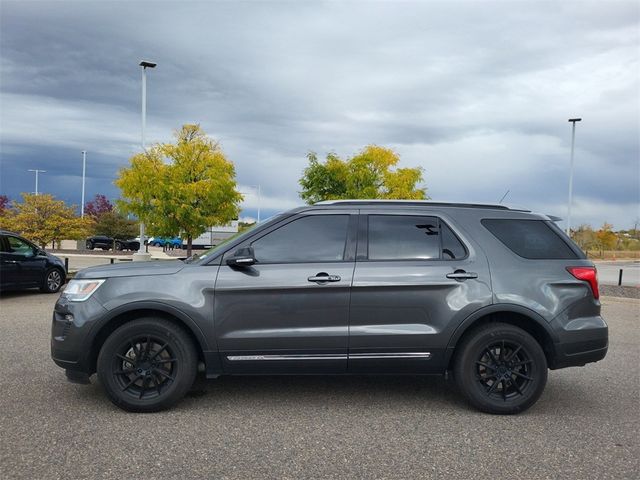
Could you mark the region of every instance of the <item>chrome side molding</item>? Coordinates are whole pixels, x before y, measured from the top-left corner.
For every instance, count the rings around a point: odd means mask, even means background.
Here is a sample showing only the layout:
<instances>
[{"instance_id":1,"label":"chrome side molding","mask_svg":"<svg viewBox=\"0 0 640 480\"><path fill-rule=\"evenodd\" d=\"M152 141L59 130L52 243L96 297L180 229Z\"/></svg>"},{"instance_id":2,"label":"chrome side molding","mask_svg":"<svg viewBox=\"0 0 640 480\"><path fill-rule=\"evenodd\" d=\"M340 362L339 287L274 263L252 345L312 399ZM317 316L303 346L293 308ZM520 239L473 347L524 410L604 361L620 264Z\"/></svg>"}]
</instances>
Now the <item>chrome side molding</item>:
<instances>
[{"instance_id":1,"label":"chrome side molding","mask_svg":"<svg viewBox=\"0 0 640 480\"><path fill-rule=\"evenodd\" d=\"M309 355L299 354L282 355L278 354L273 355L267 354L265 355L247 355L227 356L228 361L253 361L292 360L345 360L348 358L346 354L313 354Z\"/></svg>"},{"instance_id":2,"label":"chrome side molding","mask_svg":"<svg viewBox=\"0 0 640 480\"><path fill-rule=\"evenodd\" d=\"M393 352L391 353L363 353L341 354L272 354L250 355L233 355L225 357L230 361L269 361L318 360L343 360L352 359L356 360L361 359L431 359L431 352Z\"/></svg>"},{"instance_id":3,"label":"chrome side molding","mask_svg":"<svg viewBox=\"0 0 640 480\"><path fill-rule=\"evenodd\" d=\"M393 352L391 353L355 353L349 354L349 359L429 359L431 356L430 352Z\"/></svg>"}]
</instances>

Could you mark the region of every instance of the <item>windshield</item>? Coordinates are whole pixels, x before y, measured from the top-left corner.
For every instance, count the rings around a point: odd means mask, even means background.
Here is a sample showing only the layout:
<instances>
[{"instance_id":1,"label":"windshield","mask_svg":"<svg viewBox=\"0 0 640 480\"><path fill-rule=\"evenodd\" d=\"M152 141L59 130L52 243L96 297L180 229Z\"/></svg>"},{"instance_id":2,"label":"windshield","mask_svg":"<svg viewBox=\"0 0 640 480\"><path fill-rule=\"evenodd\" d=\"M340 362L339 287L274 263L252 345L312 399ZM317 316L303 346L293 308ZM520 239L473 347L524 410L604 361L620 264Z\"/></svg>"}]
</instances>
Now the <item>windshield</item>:
<instances>
[{"instance_id":1,"label":"windshield","mask_svg":"<svg viewBox=\"0 0 640 480\"><path fill-rule=\"evenodd\" d=\"M195 254L187 259L186 258L185 263L190 263L203 261L213 257L225 250L228 244L242 236L251 232L259 225L263 225L267 222L272 220L277 217L275 216L260 223L255 223L250 226L246 229L231 236L225 239L217 245L199 254Z\"/></svg>"}]
</instances>

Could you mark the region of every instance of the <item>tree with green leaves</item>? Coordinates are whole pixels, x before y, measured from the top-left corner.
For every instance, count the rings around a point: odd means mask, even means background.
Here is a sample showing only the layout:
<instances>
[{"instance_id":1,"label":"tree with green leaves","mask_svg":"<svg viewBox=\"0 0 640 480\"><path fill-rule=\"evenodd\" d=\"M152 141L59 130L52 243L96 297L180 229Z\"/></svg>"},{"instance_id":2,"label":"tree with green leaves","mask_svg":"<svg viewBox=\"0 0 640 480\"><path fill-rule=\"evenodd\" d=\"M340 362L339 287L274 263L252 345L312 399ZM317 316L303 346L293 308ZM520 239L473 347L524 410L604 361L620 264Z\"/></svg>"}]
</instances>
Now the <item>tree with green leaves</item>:
<instances>
[{"instance_id":1,"label":"tree with green leaves","mask_svg":"<svg viewBox=\"0 0 640 480\"><path fill-rule=\"evenodd\" d=\"M113 238L113 243L112 247L115 252L115 244L116 239L129 239L136 236L138 227L137 222L128 219L123 215L113 210L103 212L97 217L94 229L95 235L104 235Z\"/></svg>"},{"instance_id":2,"label":"tree with green leaves","mask_svg":"<svg viewBox=\"0 0 640 480\"><path fill-rule=\"evenodd\" d=\"M175 133L176 143L157 145L144 152L133 156L130 161L130 167L120 170L116 185L121 189L124 200L120 203L123 209L138 216L146 224L150 234L165 237L181 236L187 240L187 255L191 255L193 238L205 232L208 227L215 225L224 225L238 217L242 195L236 190L235 169L233 163L227 159L218 143L212 141L198 125L187 124Z\"/></svg>"},{"instance_id":3,"label":"tree with green leaves","mask_svg":"<svg viewBox=\"0 0 640 480\"><path fill-rule=\"evenodd\" d=\"M369 145L356 155L343 161L334 153L328 154L324 163L319 162L316 153L310 152L307 156L309 164L299 182L303 189L300 193L301 198L310 204L325 200L346 199L412 199L416 200L427 199L426 188L417 186L423 182L423 168L396 168L400 160L399 155L391 149L375 145Z\"/></svg>"},{"instance_id":4,"label":"tree with green leaves","mask_svg":"<svg viewBox=\"0 0 640 480\"><path fill-rule=\"evenodd\" d=\"M46 194L35 195L22 193L23 202L14 201L11 209L7 209L0 217L0 227L16 232L44 248L47 244L60 241L64 239L82 239L90 233L93 226L93 220L87 217L81 218L76 215L76 206L66 206L64 201L55 199L52 195Z\"/></svg>"}]
</instances>

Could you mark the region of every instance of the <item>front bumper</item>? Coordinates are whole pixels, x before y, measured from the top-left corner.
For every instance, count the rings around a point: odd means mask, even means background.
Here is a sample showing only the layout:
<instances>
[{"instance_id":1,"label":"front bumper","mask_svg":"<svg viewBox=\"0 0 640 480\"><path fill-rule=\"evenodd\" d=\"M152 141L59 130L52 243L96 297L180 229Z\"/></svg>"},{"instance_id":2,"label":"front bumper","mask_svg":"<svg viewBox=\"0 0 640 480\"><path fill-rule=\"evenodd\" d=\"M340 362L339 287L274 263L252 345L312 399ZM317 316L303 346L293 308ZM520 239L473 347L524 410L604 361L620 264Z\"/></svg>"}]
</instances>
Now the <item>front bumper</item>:
<instances>
[{"instance_id":1,"label":"front bumper","mask_svg":"<svg viewBox=\"0 0 640 480\"><path fill-rule=\"evenodd\" d=\"M99 320L107 312L100 303L92 297L84 302L69 302L65 297L61 296L55 306L52 320L51 343L51 357L58 366L72 373L91 375L95 369L94 360L91 356L91 345L94 337L93 330Z\"/></svg>"},{"instance_id":2,"label":"front bumper","mask_svg":"<svg viewBox=\"0 0 640 480\"><path fill-rule=\"evenodd\" d=\"M557 321L551 322L558 334L558 340L555 344L555 358L549 368L556 369L575 366L580 366L601 360L606 356L608 349L608 327L602 316L597 316L576 318L562 325Z\"/></svg>"}]
</instances>

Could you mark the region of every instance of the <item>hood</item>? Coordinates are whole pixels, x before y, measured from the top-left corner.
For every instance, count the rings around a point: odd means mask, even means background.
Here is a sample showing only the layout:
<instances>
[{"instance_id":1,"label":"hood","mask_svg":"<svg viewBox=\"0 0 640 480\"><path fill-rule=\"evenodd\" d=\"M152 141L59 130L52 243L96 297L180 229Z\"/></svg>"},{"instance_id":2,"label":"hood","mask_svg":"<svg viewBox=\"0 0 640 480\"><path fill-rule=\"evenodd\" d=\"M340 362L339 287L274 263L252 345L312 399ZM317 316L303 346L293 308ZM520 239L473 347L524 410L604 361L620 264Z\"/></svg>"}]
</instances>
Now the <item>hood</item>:
<instances>
[{"instance_id":1,"label":"hood","mask_svg":"<svg viewBox=\"0 0 640 480\"><path fill-rule=\"evenodd\" d=\"M162 275L170 275L179 272L185 265L181 260L153 260L151 261L145 261L126 263L102 265L90 267L81 270L76 274L75 278L79 279L86 278L101 278L124 277Z\"/></svg>"},{"instance_id":2,"label":"hood","mask_svg":"<svg viewBox=\"0 0 640 480\"><path fill-rule=\"evenodd\" d=\"M64 261L60 258L50 253L46 252L45 253L47 257L51 262L56 263L60 265L64 265Z\"/></svg>"}]
</instances>

